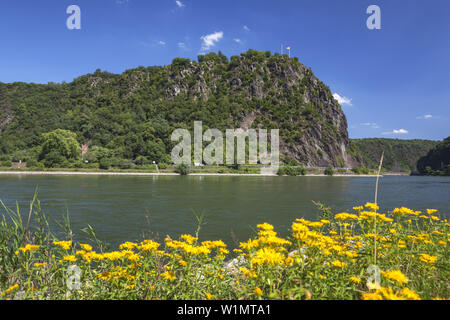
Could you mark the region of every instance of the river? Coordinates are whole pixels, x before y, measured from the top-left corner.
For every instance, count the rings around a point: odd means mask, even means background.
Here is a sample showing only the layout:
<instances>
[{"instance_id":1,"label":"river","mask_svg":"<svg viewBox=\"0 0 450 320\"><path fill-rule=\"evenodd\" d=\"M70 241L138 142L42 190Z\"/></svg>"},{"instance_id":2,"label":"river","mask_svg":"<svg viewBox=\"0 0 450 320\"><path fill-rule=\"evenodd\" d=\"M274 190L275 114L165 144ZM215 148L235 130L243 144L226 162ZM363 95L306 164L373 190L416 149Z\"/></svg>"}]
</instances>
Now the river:
<instances>
[{"instance_id":1,"label":"river","mask_svg":"<svg viewBox=\"0 0 450 320\"><path fill-rule=\"evenodd\" d=\"M258 223L267 222L273 224L281 236L287 235L292 222L297 218L315 219L319 215L313 201L326 203L337 213L350 210L354 206L374 201L375 177L307 177L173 176L56 176L0 175L0 199L12 209L18 201L23 217L28 213L29 203L37 186L42 209L50 217L52 231L58 231L55 220L62 221L62 215L68 211L76 239L84 240L84 233L80 230L91 224L99 238L115 247L125 241L135 241L147 238L162 240L167 234L174 238L185 233L195 233L197 222L195 215L204 215L204 224L200 231L200 240L222 239L232 247L252 237ZM441 215L450 217L450 177L385 176L379 179L379 204L381 208L390 210L395 207L405 206L417 210L438 209Z\"/></svg>"}]
</instances>

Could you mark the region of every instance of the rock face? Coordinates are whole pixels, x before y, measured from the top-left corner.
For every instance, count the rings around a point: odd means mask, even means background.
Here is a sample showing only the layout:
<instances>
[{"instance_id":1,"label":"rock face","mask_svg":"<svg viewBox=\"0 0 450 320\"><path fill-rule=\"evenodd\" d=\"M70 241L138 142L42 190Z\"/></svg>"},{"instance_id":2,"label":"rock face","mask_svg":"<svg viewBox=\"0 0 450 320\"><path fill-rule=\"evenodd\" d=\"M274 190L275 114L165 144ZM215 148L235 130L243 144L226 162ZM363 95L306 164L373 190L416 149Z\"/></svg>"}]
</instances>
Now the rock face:
<instances>
[{"instance_id":1,"label":"rock face","mask_svg":"<svg viewBox=\"0 0 450 320\"><path fill-rule=\"evenodd\" d=\"M215 97L220 90L224 91L231 102L243 102L239 98L243 98L246 108L234 116L238 121L241 128L279 128L281 132L280 153L307 166L319 166L350 167L359 165L360 161L348 153L350 149L346 118L339 104L333 97L329 88L314 76L311 70L299 62L296 58L290 59L286 56L277 55L273 56L268 53L250 51L238 57L232 57L230 63L216 56L206 56L199 64L188 61L175 61L168 69L169 85L166 91L166 98L172 100L174 96L183 95L207 101Z\"/></svg>"},{"instance_id":2,"label":"rock face","mask_svg":"<svg viewBox=\"0 0 450 320\"><path fill-rule=\"evenodd\" d=\"M16 135L20 123L26 123L35 135L59 128L73 130L79 135L81 142L116 148L120 141L119 137L124 137L129 133L125 130L147 130L148 134L142 135L143 144L148 139L158 139L164 142L166 153L170 154L170 132L158 129L153 123L151 131L145 124L155 119L159 123L166 123L170 130L181 126L192 129L193 121L202 121L205 126L222 130L241 127L245 128L280 129L280 150L282 159L299 162L307 166L319 166L350 167L360 165L360 160L354 157L347 130L347 120L340 106L327 86L314 76L311 70L299 62L297 58L290 58L285 55L250 50L238 56L233 56L230 60L220 53L200 56L198 62L176 57L170 66L130 69L120 75L97 71L93 74L80 77L67 84L30 85L24 84L0 85L0 93L7 97L0 100L0 116L0 130L15 130ZM23 140L18 137L17 144L22 148L31 148L36 141L27 137ZM59 115L54 119L43 122L43 114L55 114ZM130 156L143 153L138 149L129 152ZM27 131L22 126L20 132L27 136ZM21 119L24 113L28 116L27 122ZM128 122L135 123L134 129Z\"/></svg>"}]
</instances>

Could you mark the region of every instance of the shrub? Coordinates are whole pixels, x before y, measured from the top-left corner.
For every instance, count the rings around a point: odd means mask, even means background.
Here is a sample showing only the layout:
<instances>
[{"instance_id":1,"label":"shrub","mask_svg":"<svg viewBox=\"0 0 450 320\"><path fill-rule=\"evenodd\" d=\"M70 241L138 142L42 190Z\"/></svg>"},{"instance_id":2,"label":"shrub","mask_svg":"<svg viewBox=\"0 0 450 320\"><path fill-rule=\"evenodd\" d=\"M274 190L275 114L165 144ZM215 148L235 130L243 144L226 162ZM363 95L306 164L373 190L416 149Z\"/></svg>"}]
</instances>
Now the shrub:
<instances>
[{"instance_id":1,"label":"shrub","mask_svg":"<svg viewBox=\"0 0 450 320\"><path fill-rule=\"evenodd\" d=\"M111 161L109 159L105 158L104 158L99 161L99 168L105 170L106 170L110 169L111 165Z\"/></svg>"},{"instance_id":2,"label":"shrub","mask_svg":"<svg viewBox=\"0 0 450 320\"><path fill-rule=\"evenodd\" d=\"M359 174L369 174L370 172L371 171L367 168L353 168L351 169L354 173Z\"/></svg>"},{"instance_id":3,"label":"shrub","mask_svg":"<svg viewBox=\"0 0 450 320\"><path fill-rule=\"evenodd\" d=\"M181 175L188 175L190 171L190 167L187 165L183 163L179 165L178 165L175 170L175 172L180 174Z\"/></svg>"},{"instance_id":4,"label":"shrub","mask_svg":"<svg viewBox=\"0 0 450 320\"><path fill-rule=\"evenodd\" d=\"M12 166L12 162L9 160L4 160L6 161L1 161L0 164L1 167L10 167Z\"/></svg>"},{"instance_id":5,"label":"shrub","mask_svg":"<svg viewBox=\"0 0 450 320\"><path fill-rule=\"evenodd\" d=\"M280 175L296 176L300 175L304 175L306 174L306 170L303 166L297 167L288 166L284 166L279 168L277 174Z\"/></svg>"},{"instance_id":6,"label":"shrub","mask_svg":"<svg viewBox=\"0 0 450 320\"><path fill-rule=\"evenodd\" d=\"M159 169L163 170L168 168L168 165L165 163L159 163L158 166Z\"/></svg>"},{"instance_id":7,"label":"shrub","mask_svg":"<svg viewBox=\"0 0 450 320\"><path fill-rule=\"evenodd\" d=\"M328 176L332 176L334 175L334 171L333 167L329 166L325 169L324 174Z\"/></svg>"}]
</instances>

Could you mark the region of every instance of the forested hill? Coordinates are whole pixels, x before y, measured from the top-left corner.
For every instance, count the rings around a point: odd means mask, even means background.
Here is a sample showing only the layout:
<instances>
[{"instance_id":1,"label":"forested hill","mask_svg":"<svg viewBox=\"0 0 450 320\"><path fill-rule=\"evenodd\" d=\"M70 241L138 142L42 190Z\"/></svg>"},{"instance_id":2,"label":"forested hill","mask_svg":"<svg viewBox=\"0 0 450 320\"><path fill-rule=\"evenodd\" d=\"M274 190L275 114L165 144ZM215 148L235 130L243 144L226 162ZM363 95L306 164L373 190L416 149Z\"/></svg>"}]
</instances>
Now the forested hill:
<instances>
[{"instance_id":1,"label":"forested hill","mask_svg":"<svg viewBox=\"0 0 450 320\"><path fill-rule=\"evenodd\" d=\"M309 166L331 166L339 167L359 165L358 160L353 157L347 131L347 120L340 106L327 86L315 77L311 70L294 58L268 52L250 50L238 56L233 56L229 59L219 52L200 56L197 61L176 57L169 66L141 67L125 71L122 75L99 71L82 76L69 83L28 84L24 83L0 84L0 154L15 155L15 158L39 160L43 134L56 129L70 130L74 133L79 144L88 144L90 149L94 147L113 157L123 159L134 159L141 156L160 162L168 162L173 144L170 140L171 133L178 128L193 128L193 121L203 121L204 128L216 128L223 131L227 128L251 128L280 129L280 143L281 155Z\"/></svg>"},{"instance_id":2,"label":"forested hill","mask_svg":"<svg viewBox=\"0 0 450 320\"><path fill-rule=\"evenodd\" d=\"M417 161L426 154L439 143L439 141L427 140L405 140L397 139L375 138L369 138L365 139L351 139L351 142L356 150L358 155L362 158L362 162L365 167L374 169L378 167L379 162L382 152L384 151L383 169L390 171L404 171L404 172L417 170Z\"/></svg>"},{"instance_id":3,"label":"forested hill","mask_svg":"<svg viewBox=\"0 0 450 320\"><path fill-rule=\"evenodd\" d=\"M420 158L417 164L418 169L420 174L427 175L445 175L450 176L450 137L448 137L439 143L424 156Z\"/></svg>"}]
</instances>

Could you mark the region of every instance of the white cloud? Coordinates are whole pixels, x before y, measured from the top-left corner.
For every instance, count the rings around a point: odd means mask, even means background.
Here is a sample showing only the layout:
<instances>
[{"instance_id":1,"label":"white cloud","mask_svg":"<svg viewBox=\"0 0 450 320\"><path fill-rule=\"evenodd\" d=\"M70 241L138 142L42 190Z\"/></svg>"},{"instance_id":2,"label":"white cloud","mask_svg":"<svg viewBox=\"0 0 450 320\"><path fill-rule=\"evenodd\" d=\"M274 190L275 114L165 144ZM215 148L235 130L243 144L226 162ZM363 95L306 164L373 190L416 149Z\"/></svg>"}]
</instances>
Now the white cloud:
<instances>
[{"instance_id":1,"label":"white cloud","mask_svg":"<svg viewBox=\"0 0 450 320\"><path fill-rule=\"evenodd\" d=\"M416 119L429 119L433 118L433 115L429 114L427 114L425 115L416 117Z\"/></svg>"},{"instance_id":2,"label":"white cloud","mask_svg":"<svg viewBox=\"0 0 450 320\"><path fill-rule=\"evenodd\" d=\"M233 41L235 41L237 43L241 44L242 42L242 40L238 38L234 38Z\"/></svg>"},{"instance_id":3,"label":"white cloud","mask_svg":"<svg viewBox=\"0 0 450 320\"><path fill-rule=\"evenodd\" d=\"M389 132L384 132L381 134L385 135L400 134L408 134L409 131L404 129L393 129L393 131Z\"/></svg>"},{"instance_id":4,"label":"white cloud","mask_svg":"<svg viewBox=\"0 0 450 320\"><path fill-rule=\"evenodd\" d=\"M178 42L178 44L177 44L180 49L188 50L187 49L187 47L185 43L183 42Z\"/></svg>"},{"instance_id":5,"label":"white cloud","mask_svg":"<svg viewBox=\"0 0 450 320\"><path fill-rule=\"evenodd\" d=\"M211 48L215 46L215 44L223 38L223 32L221 31L219 32L217 32L203 36L199 39L203 40L201 50L202 52L210 50Z\"/></svg>"},{"instance_id":6,"label":"white cloud","mask_svg":"<svg viewBox=\"0 0 450 320\"><path fill-rule=\"evenodd\" d=\"M162 46L166 45L166 42L160 40L158 43L160 45L164 45Z\"/></svg>"},{"instance_id":7,"label":"white cloud","mask_svg":"<svg viewBox=\"0 0 450 320\"><path fill-rule=\"evenodd\" d=\"M175 1L176 4L179 8L184 7L185 7L185 3L184 5L181 1L176 0L178 1Z\"/></svg>"},{"instance_id":8,"label":"white cloud","mask_svg":"<svg viewBox=\"0 0 450 320\"><path fill-rule=\"evenodd\" d=\"M352 99L342 96L341 97L338 93L334 93L333 95L334 99L336 99L337 100L339 104L343 105L347 105L352 106Z\"/></svg>"},{"instance_id":9,"label":"white cloud","mask_svg":"<svg viewBox=\"0 0 450 320\"><path fill-rule=\"evenodd\" d=\"M116 0L116 4L128 4L129 0Z\"/></svg>"},{"instance_id":10,"label":"white cloud","mask_svg":"<svg viewBox=\"0 0 450 320\"><path fill-rule=\"evenodd\" d=\"M374 129L376 129L380 128L378 124L374 123L366 122L368 123L361 123L361 125L365 126L369 126Z\"/></svg>"},{"instance_id":11,"label":"white cloud","mask_svg":"<svg viewBox=\"0 0 450 320\"><path fill-rule=\"evenodd\" d=\"M243 29L248 32L250 31L250 28L246 25L245 26L244 24Z\"/></svg>"}]
</instances>

